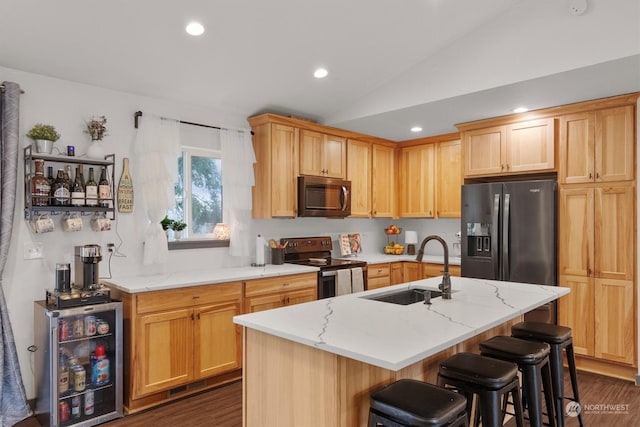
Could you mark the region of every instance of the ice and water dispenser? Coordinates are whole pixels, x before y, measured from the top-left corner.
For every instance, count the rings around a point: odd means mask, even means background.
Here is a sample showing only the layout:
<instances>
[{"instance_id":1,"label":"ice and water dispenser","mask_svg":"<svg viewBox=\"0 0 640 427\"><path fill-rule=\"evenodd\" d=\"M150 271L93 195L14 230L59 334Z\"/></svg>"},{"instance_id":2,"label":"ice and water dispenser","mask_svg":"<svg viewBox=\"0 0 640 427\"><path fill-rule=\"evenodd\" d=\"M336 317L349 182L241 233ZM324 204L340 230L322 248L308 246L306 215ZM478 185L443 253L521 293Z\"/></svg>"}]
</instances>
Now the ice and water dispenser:
<instances>
[{"instance_id":1,"label":"ice and water dispenser","mask_svg":"<svg viewBox=\"0 0 640 427\"><path fill-rule=\"evenodd\" d=\"M467 256L476 257L491 257L491 249L492 243L491 228L491 224L475 223L467 223L466 235L467 239Z\"/></svg>"}]
</instances>

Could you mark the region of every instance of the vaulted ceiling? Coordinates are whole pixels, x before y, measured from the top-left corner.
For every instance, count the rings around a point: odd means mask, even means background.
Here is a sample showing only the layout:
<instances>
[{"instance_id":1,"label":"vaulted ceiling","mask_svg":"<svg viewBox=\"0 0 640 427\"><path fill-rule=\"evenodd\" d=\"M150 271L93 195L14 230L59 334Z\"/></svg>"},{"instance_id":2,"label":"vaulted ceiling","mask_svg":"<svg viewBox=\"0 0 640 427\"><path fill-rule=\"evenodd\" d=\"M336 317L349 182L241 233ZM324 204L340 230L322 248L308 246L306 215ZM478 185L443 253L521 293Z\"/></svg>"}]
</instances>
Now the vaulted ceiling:
<instances>
[{"instance_id":1,"label":"vaulted ceiling","mask_svg":"<svg viewBox=\"0 0 640 427\"><path fill-rule=\"evenodd\" d=\"M636 91L640 91L640 3L636 0L273 0L112 0L100 2L88 0L5 0L0 3L0 66L187 104L226 111L244 117L263 112L275 112L311 118L318 122L395 140L401 140L455 131L455 123L508 114L518 104L539 108ZM190 20L202 21L207 31L200 37L188 36L183 29ZM325 79L315 79L311 72L321 65L330 71ZM423 133L408 132L414 124L423 127Z\"/></svg>"}]
</instances>

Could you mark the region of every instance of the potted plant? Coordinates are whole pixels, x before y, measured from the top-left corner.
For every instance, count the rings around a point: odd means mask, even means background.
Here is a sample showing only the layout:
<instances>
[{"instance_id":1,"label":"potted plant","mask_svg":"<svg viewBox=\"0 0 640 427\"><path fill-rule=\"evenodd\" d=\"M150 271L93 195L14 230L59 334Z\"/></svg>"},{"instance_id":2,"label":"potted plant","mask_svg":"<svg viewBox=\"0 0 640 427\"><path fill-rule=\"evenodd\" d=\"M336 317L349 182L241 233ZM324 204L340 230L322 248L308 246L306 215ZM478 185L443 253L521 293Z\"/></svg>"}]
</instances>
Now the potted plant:
<instances>
[{"instance_id":1,"label":"potted plant","mask_svg":"<svg viewBox=\"0 0 640 427\"><path fill-rule=\"evenodd\" d=\"M60 134L56 131L55 127L51 125L38 123L32 127L27 136L35 141L35 149L37 153L44 153L51 154L54 142L55 142L60 138Z\"/></svg>"},{"instance_id":2,"label":"potted plant","mask_svg":"<svg viewBox=\"0 0 640 427\"><path fill-rule=\"evenodd\" d=\"M167 239L169 237L168 233L172 228L173 223L174 221L168 218L169 217L165 215L165 216L160 223L163 229L167 235Z\"/></svg>"},{"instance_id":3,"label":"potted plant","mask_svg":"<svg viewBox=\"0 0 640 427\"><path fill-rule=\"evenodd\" d=\"M178 240L182 237L182 231L187 227L186 223L180 220L177 220L173 221L172 226L171 226L174 232L174 237L177 241Z\"/></svg>"},{"instance_id":4,"label":"potted plant","mask_svg":"<svg viewBox=\"0 0 640 427\"><path fill-rule=\"evenodd\" d=\"M105 154L102 145L102 139L108 134L106 126L107 120L105 116L95 116L90 120L86 122L86 132L91 136L91 142L87 151L87 156L90 158L103 160Z\"/></svg>"}]
</instances>

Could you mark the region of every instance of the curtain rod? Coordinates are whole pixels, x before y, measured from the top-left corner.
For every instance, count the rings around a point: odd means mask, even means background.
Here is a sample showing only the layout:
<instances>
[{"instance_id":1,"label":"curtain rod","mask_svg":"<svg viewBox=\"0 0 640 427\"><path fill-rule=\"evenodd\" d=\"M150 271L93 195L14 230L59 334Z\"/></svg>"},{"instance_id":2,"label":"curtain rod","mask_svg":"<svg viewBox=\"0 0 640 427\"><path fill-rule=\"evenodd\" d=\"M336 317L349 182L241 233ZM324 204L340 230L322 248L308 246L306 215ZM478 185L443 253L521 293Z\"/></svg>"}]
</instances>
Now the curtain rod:
<instances>
[{"instance_id":1,"label":"curtain rod","mask_svg":"<svg viewBox=\"0 0 640 427\"><path fill-rule=\"evenodd\" d=\"M223 128L221 127L215 126L186 121L181 120L177 120L180 124L184 124L189 125L201 127L222 130L236 130L234 129ZM134 127L137 129L139 126L139 118L143 116L143 115L142 111L138 111L134 113ZM252 130L251 132L252 136L254 134Z\"/></svg>"},{"instance_id":2,"label":"curtain rod","mask_svg":"<svg viewBox=\"0 0 640 427\"><path fill-rule=\"evenodd\" d=\"M4 93L5 91L5 86L4 84L0 84L0 92ZM20 93L23 94L25 93L24 90L20 89Z\"/></svg>"}]
</instances>

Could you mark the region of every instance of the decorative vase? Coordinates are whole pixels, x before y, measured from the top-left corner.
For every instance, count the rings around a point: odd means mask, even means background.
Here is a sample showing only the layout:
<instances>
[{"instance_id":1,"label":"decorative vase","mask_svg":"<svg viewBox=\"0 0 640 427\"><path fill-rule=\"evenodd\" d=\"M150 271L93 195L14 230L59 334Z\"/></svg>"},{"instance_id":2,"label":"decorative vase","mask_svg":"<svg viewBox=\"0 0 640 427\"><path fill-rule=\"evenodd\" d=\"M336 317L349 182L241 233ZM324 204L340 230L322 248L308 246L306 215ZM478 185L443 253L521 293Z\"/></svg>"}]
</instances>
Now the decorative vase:
<instances>
[{"instance_id":1,"label":"decorative vase","mask_svg":"<svg viewBox=\"0 0 640 427\"><path fill-rule=\"evenodd\" d=\"M92 140L87 150L87 157L93 159L100 160L104 160L105 154L104 148L102 144L102 140Z\"/></svg>"}]
</instances>

